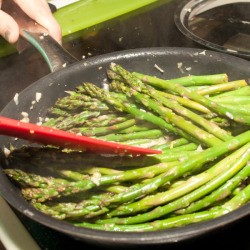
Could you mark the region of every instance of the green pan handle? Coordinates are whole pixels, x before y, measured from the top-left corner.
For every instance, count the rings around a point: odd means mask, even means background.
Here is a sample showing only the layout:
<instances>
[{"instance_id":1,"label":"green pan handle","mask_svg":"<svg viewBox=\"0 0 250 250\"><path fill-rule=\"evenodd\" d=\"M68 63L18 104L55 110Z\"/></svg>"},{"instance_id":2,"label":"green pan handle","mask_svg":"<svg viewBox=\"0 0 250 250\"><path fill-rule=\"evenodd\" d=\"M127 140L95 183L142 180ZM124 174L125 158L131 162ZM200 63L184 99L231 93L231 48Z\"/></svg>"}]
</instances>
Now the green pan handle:
<instances>
[{"instance_id":1,"label":"green pan handle","mask_svg":"<svg viewBox=\"0 0 250 250\"><path fill-rule=\"evenodd\" d=\"M24 31L22 35L25 39L37 49L43 57L47 63L49 67L51 72L53 72L63 68L78 61L75 57L74 57L49 35L45 33L35 33L27 31Z\"/></svg>"}]
</instances>

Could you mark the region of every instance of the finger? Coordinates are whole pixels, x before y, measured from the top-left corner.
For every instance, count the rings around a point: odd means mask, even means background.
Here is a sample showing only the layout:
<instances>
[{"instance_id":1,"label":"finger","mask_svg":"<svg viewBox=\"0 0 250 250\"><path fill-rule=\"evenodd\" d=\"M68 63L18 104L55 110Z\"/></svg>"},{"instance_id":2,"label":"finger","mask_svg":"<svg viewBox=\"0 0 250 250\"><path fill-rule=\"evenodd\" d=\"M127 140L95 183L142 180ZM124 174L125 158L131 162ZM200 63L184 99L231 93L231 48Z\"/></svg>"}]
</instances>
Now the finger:
<instances>
[{"instance_id":1,"label":"finger","mask_svg":"<svg viewBox=\"0 0 250 250\"><path fill-rule=\"evenodd\" d=\"M19 36L19 28L17 24L13 18L1 10L0 11L0 21L1 19L0 26L0 35L6 39L9 43L14 43L18 40Z\"/></svg>"},{"instance_id":2,"label":"finger","mask_svg":"<svg viewBox=\"0 0 250 250\"><path fill-rule=\"evenodd\" d=\"M61 29L59 25L53 16L51 12L48 4L46 0L31 0L33 1L27 0L14 0L27 15L45 28L46 28L51 36L60 43L61 43L62 36L61 33Z\"/></svg>"}]
</instances>

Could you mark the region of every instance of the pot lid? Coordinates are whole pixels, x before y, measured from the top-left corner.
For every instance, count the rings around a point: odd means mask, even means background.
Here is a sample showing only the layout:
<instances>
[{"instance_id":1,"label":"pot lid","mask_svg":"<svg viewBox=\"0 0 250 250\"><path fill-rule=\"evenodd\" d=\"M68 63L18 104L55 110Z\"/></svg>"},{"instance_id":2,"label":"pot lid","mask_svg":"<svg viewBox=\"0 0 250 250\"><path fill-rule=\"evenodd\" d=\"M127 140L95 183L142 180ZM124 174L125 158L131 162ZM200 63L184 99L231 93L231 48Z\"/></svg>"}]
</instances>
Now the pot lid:
<instances>
[{"instance_id":1,"label":"pot lid","mask_svg":"<svg viewBox=\"0 0 250 250\"><path fill-rule=\"evenodd\" d=\"M189 38L198 43L209 48L219 51L247 58L250 58L250 0L191 0L187 1L181 1L181 3L178 7L175 14L175 24L181 32Z\"/></svg>"}]
</instances>

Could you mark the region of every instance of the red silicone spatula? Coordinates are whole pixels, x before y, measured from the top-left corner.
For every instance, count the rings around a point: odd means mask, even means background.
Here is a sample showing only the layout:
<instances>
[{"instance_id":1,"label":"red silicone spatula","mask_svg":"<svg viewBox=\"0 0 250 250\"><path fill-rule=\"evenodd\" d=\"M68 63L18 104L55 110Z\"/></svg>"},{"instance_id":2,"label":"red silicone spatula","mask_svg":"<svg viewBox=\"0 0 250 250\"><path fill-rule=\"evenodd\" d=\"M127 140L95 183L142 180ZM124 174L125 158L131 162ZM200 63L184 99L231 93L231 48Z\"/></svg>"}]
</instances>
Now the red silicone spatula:
<instances>
[{"instance_id":1,"label":"red silicone spatula","mask_svg":"<svg viewBox=\"0 0 250 250\"><path fill-rule=\"evenodd\" d=\"M128 154L136 155L149 154L158 154L162 151L137 147L96 139L80 135L73 134L73 133L60 130L44 126L23 122L16 120L0 116L0 134L15 137L33 142L40 143L40 144L57 146L67 148L106 154L117 154L121 155Z\"/></svg>"}]
</instances>

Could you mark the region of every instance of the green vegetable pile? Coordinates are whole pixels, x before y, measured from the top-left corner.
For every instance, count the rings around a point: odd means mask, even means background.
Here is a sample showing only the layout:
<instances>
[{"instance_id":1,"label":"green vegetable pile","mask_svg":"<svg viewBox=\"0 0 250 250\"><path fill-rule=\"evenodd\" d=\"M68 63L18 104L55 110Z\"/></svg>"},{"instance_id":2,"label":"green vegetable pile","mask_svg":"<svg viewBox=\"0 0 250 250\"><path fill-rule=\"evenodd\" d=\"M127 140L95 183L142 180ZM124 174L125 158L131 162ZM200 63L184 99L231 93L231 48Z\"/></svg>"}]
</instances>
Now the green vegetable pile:
<instances>
[{"instance_id":1,"label":"green vegetable pile","mask_svg":"<svg viewBox=\"0 0 250 250\"><path fill-rule=\"evenodd\" d=\"M110 82L105 84L105 88L101 88L91 83L83 83L65 97L58 99L55 104L48 112L49 118L44 125L106 140L162 150L162 154L145 156L126 156L100 155L50 147L24 147L12 150L7 158L9 167L4 170L11 180L18 184L24 197L37 209L55 218L72 223L76 226L111 231L150 231L176 227L208 220L221 216L242 206L250 200L250 186L249 182L250 168L249 162L250 156L250 88L245 80L229 81L227 74L201 75L165 80L135 72L130 72L119 65L112 63L107 71Z\"/></svg>"}]
</instances>

